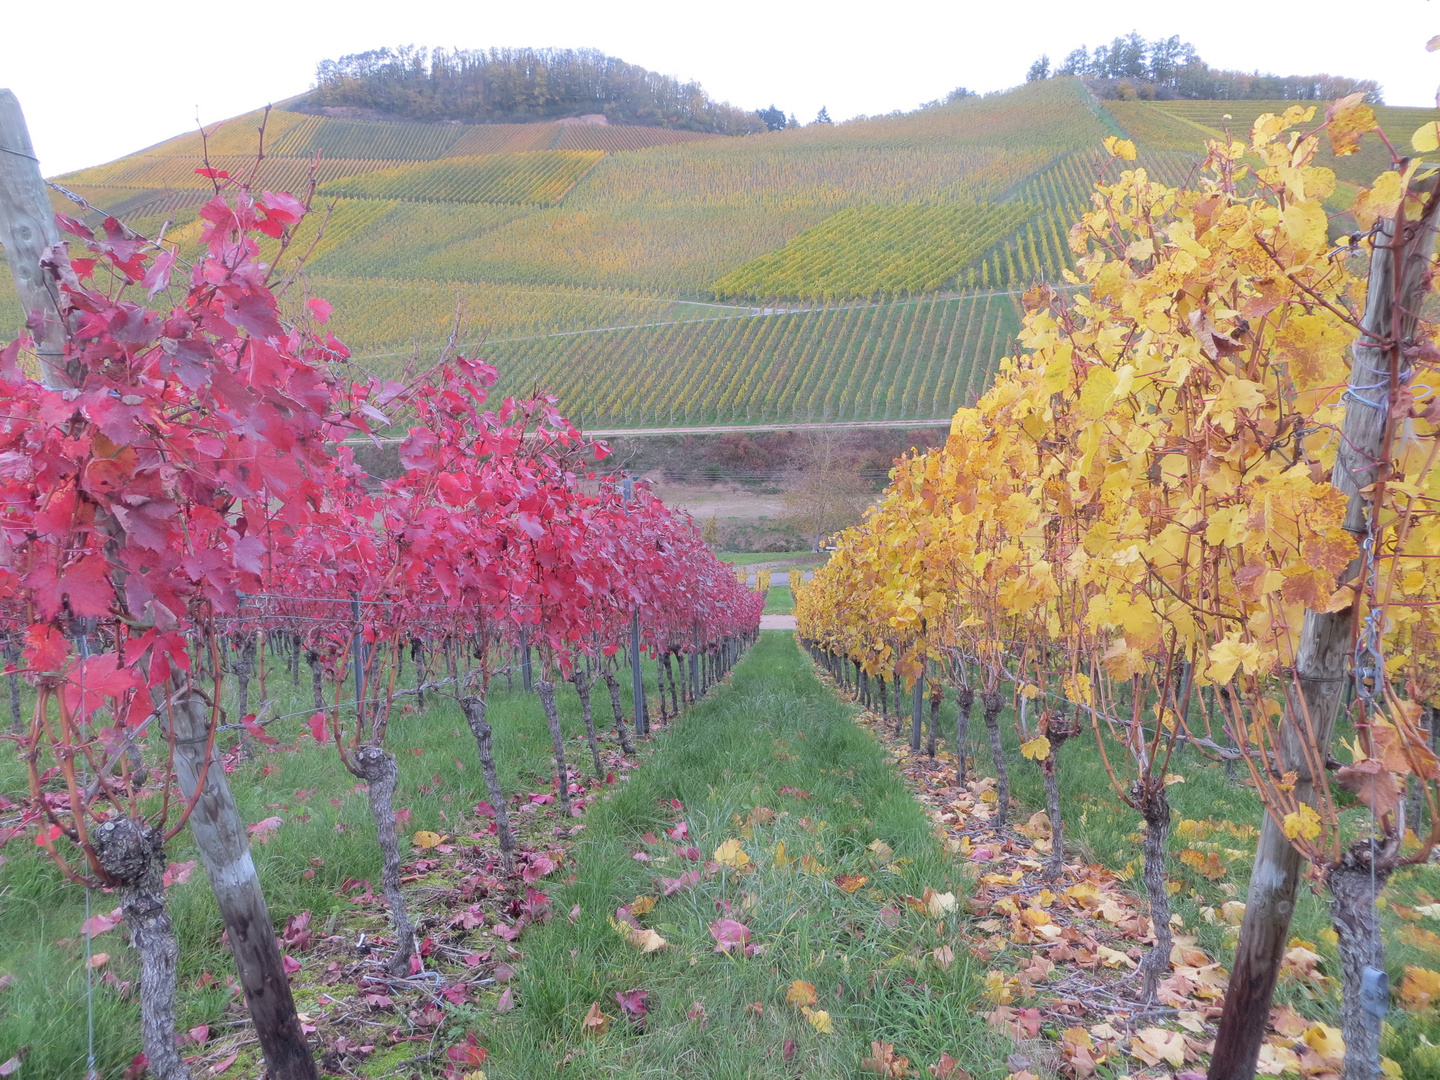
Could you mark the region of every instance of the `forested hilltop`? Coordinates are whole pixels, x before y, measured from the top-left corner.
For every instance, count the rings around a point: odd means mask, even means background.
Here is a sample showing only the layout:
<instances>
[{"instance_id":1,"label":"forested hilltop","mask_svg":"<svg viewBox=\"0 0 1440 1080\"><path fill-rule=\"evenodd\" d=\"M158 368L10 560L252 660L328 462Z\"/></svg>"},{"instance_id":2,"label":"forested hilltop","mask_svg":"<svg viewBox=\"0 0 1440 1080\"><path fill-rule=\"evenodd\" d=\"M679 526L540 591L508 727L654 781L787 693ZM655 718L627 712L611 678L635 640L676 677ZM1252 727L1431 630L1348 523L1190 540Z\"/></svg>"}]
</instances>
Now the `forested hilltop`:
<instances>
[{"instance_id":1,"label":"forested hilltop","mask_svg":"<svg viewBox=\"0 0 1440 1080\"><path fill-rule=\"evenodd\" d=\"M324 61L318 66L315 86L301 106L357 108L413 120L483 123L523 123L602 114L607 122L724 134L761 132L767 128L756 112L713 101L698 83L686 83L591 49L494 48L485 50L404 47L371 50Z\"/></svg>"},{"instance_id":2,"label":"forested hilltop","mask_svg":"<svg viewBox=\"0 0 1440 1080\"><path fill-rule=\"evenodd\" d=\"M1282 76L1258 71L1250 72L1214 68L1201 58L1195 46L1174 35L1149 41L1134 31L1093 49L1080 45L1055 64L1044 54L1030 67L1026 80L1033 82L1052 77L1081 77L1101 98L1127 100L1268 100L1331 101L1359 92L1370 105L1383 103L1382 89L1375 81L1323 74Z\"/></svg>"}]
</instances>

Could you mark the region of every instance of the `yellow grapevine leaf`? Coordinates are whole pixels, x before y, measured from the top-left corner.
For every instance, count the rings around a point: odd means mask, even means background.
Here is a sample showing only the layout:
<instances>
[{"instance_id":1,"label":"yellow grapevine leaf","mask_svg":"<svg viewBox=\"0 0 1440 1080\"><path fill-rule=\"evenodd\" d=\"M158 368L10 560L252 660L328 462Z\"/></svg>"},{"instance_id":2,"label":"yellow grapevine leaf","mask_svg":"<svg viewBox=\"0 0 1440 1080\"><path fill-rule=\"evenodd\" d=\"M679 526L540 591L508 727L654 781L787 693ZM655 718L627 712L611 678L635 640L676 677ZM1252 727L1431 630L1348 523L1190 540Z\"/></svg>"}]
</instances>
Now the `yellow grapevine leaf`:
<instances>
[{"instance_id":1,"label":"yellow grapevine leaf","mask_svg":"<svg viewBox=\"0 0 1440 1080\"><path fill-rule=\"evenodd\" d=\"M1113 156L1125 160L1132 161L1136 159L1137 153L1135 145L1133 141L1119 138L1115 136L1109 136L1104 139L1103 144L1106 150Z\"/></svg>"},{"instance_id":2,"label":"yellow grapevine leaf","mask_svg":"<svg viewBox=\"0 0 1440 1080\"><path fill-rule=\"evenodd\" d=\"M430 849L435 847L442 843L444 838L441 835L431 831L422 830L415 833L412 838L412 843L417 847L424 849Z\"/></svg>"},{"instance_id":3,"label":"yellow grapevine leaf","mask_svg":"<svg viewBox=\"0 0 1440 1080\"><path fill-rule=\"evenodd\" d=\"M1023 756L1031 760L1040 761L1049 757L1051 750L1051 745L1047 737L1042 735L1021 744L1020 749Z\"/></svg>"},{"instance_id":4,"label":"yellow grapevine leaf","mask_svg":"<svg viewBox=\"0 0 1440 1080\"><path fill-rule=\"evenodd\" d=\"M632 914L638 916L649 913L656 906L657 898L653 896L637 896L629 906Z\"/></svg>"},{"instance_id":5,"label":"yellow grapevine leaf","mask_svg":"<svg viewBox=\"0 0 1440 1080\"><path fill-rule=\"evenodd\" d=\"M787 856L785 843L781 840L777 845L774 857L774 865L779 868L783 868L795 861Z\"/></svg>"},{"instance_id":6,"label":"yellow grapevine leaf","mask_svg":"<svg viewBox=\"0 0 1440 1080\"><path fill-rule=\"evenodd\" d=\"M1360 137L1365 133L1374 130L1377 126L1373 110L1364 101L1364 92L1356 92L1341 98L1326 107L1326 130L1335 156L1345 156L1355 153L1359 148Z\"/></svg>"},{"instance_id":7,"label":"yellow grapevine leaf","mask_svg":"<svg viewBox=\"0 0 1440 1080\"><path fill-rule=\"evenodd\" d=\"M797 979L792 982L786 993L786 1003L799 1007L810 1006L817 1003L818 998L815 986L807 981Z\"/></svg>"},{"instance_id":8,"label":"yellow grapevine leaf","mask_svg":"<svg viewBox=\"0 0 1440 1080\"><path fill-rule=\"evenodd\" d=\"M1283 830L1288 838L1293 840L1298 838L1308 840L1318 837L1321 832L1321 819L1318 813L1307 804L1302 803L1296 812L1285 814L1282 824Z\"/></svg>"},{"instance_id":9,"label":"yellow grapevine leaf","mask_svg":"<svg viewBox=\"0 0 1440 1080\"><path fill-rule=\"evenodd\" d=\"M955 894L951 892L940 893L928 887L924 891L922 902L927 913L930 917L938 919L949 913L954 912L958 906Z\"/></svg>"},{"instance_id":10,"label":"yellow grapevine leaf","mask_svg":"<svg viewBox=\"0 0 1440 1080\"><path fill-rule=\"evenodd\" d=\"M1424 153L1433 152L1440 148L1440 121L1430 121L1423 125L1414 132L1411 139L1411 145L1417 152Z\"/></svg>"}]
</instances>

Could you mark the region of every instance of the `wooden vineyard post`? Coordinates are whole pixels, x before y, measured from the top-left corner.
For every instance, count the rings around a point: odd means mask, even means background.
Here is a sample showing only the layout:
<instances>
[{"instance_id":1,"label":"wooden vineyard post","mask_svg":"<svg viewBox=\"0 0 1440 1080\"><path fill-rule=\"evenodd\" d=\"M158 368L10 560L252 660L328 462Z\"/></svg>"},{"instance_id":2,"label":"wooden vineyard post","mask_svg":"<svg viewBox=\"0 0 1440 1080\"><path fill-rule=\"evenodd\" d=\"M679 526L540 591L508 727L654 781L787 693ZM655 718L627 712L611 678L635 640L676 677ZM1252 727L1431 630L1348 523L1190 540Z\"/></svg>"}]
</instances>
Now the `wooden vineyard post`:
<instances>
[{"instance_id":1,"label":"wooden vineyard post","mask_svg":"<svg viewBox=\"0 0 1440 1080\"><path fill-rule=\"evenodd\" d=\"M700 673L700 636L698 620L694 620L693 625L693 648L690 660L692 688L692 700L698 702L701 696Z\"/></svg>"},{"instance_id":2,"label":"wooden vineyard post","mask_svg":"<svg viewBox=\"0 0 1440 1080\"><path fill-rule=\"evenodd\" d=\"M634 719L634 726L637 734L648 734L650 729L643 678L641 654L641 639L638 606L631 614L629 641L629 654L632 677L632 688ZM622 496L628 512L628 505L634 498L634 480L627 475L622 482Z\"/></svg>"},{"instance_id":3,"label":"wooden vineyard post","mask_svg":"<svg viewBox=\"0 0 1440 1080\"><path fill-rule=\"evenodd\" d=\"M69 327L58 306L58 281L71 275L68 258L60 238L44 182L18 99L9 89L0 89L0 236L24 313L30 322L45 385L53 389L74 383L64 370L63 359Z\"/></svg>"},{"instance_id":4,"label":"wooden vineyard post","mask_svg":"<svg viewBox=\"0 0 1440 1080\"><path fill-rule=\"evenodd\" d=\"M1362 552L1342 578L1349 582L1368 572L1369 500L1363 493L1377 478L1385 448L1391 384L1406 387L1404 346L1410 344L1426 287L1440 200L1431 187L1424 216L1397 235L1394 219L1380 219L1373 243L1362 328L1351 350L1352 361L1337 459L1330 483L1350 498L1344 526L1362 545ZM1269 812L1263 819L1234 963L1207 1080L1249 1080L1254 1075L1299 886L1303 860ZM1285 705L1279 752L1281 770L1296 772L1295 796L1313 807L1316 799L1309 761L1326 761L1351 657L1354 606L1334 612L1306 612Z\"/></svg>"},{"instance_id":5,"label":"wooden vineyard post","mask_svg":"<svg viewBox=\"0 0 1440 1080\"><path fill-rule=\"evenodd\" d=\"M918 753L921 748L924 685L925 679L923 664L920 671L916 676L913 690L912 701L911 732L910 743L911 749Z\"/></svg>"},{"instance_id":6,"label":"wooden vineyard post","mask_svg":"<svg viewBox=\"0 0 1440 1080\"><path fill-rule=\"evenodd\" d=\"M638 610L632 613L630 628L630 657L632 672L632 686L634 701L634 725L638 734L649 734L649 720L646 708L645 691L641 661L641 640Z\"/></svg>"}]
</instances>

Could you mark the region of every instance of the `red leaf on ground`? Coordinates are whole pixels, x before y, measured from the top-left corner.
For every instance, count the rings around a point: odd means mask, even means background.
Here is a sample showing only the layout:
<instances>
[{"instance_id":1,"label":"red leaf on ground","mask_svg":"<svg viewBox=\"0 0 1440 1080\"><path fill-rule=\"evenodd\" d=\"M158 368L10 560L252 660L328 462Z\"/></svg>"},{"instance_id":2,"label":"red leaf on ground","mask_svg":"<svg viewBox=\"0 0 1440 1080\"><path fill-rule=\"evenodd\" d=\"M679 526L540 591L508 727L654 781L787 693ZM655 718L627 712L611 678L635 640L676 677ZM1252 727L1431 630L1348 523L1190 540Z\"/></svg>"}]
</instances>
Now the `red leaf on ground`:
<instances>
[{"instance_id":1,"label":"red leaf on ground","mask_svg":"<svg viewBox=\"0 0 1440 1080\"><path fill-rule=\"evenodd\" d=\"M717 943L715 951L728 954L732 948L739 946L743 947L748 943L752 935L748 927L732 919L723 918L716 921L710 925L709 931Z\"/></svg>"},{"instance_id":2,"label":"red leaf on ground","mask_svg":"<svg viewBox=\"0 0 1440 1080\"><path fill-rule=\"evenodd\" d=\"M187 882L196 865L196 861L192 860L184 863L170 863L163 875L163 883L166 888Z\"/></svg>"},{"instance_id":3,"label":"red leaf on ground","mask_svg":"<svg viewBox=\"0 0 1440 1080\"><path fill-rule=\"evenodd\" d=\"M92 938L113 928L123 921L123 910L118 907L107 914L93 916L83 922L80 931L83 936Z\"/></svg>"},{"instance_id":4,"label":"red leaf on ground","mask_svg":"<svg viewBox=\"0 0 1440 1080\"><path fill-rule=\"evenodd\" d=\"M618 992L614 995L616 1000L625 1016L635 1021L643 1022L648 1013L648 991L636 988L626 992Z\"/></svg>"}]
</instances>

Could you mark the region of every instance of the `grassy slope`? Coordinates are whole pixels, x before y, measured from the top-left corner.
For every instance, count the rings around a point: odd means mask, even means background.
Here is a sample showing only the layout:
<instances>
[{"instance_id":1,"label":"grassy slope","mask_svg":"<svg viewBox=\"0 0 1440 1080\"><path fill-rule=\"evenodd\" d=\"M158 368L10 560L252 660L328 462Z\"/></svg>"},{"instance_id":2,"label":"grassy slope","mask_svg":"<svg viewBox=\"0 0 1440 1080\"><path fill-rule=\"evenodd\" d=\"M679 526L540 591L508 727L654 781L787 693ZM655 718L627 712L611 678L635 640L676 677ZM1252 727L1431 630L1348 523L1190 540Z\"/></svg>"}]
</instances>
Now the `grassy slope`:
<instances>
[{"instance_id":1,"label":"grassy slope","mask_svg":"<svg viewBox=\"0 0 1440 1080\"><path fill-rule=\"evenodd\" d=\"M244 819L252 823L275 814L285 821L267 844L253 844L254 859L278 929L289 916L311 909L316 927L323 927L332 914L348 912L348 896L339 890L347 878L378 880L380 860L367 801L330 748L320 749L299 736L303 717L273 725L282 746L238 767L229 779ZM23 835L0 853L0 973L17 977L0 995L0 1062L22 1045L33 1048L24 1073L29 1080L83 1075L86 1043L85 977L79 928L84 918L84 890L63 882ZM448 833L485 793L473 743L457 705L441 697L424 714L396 715L387 740L401 771L395 806L412 810L404 833L425 828ZM189 881L170 890L171 905L181 943L179 1028L219 1021L228 998L224 977L234 969L219 939L223 928L202 868ZM496 754L506 792L545 790L555 775L550 739L537 697L520 692L518 674L515 693L507 693L503 676L492 685L489 714L496 733ZM97 1059L102 1076L119 1076L138 1050L138 1006L102 984L95 991ZM95 938L94 949L112 954L107 969L123 980L138 979L138 964L118 931ZM303 669L300 691L272 668L267 689L280 714L307 707L309 673ZM0 792L13 797L25 789L24 772L10 749L0 748ZM558 695L567 736L583 733L576 694L564 685ZM197 859L187 831L168 847L173 861ZM588 771L584 742L567 744L568 761ZM610 717L603 685L595 699L597 727L604 728ZM101 914L117 906L114 897L95 892L91 910ZM219 979L217 987L199 990L195 981L208 971ZM629 679L621 678L624 705L630 707Z\"/></svg>"},{"instance_id":2,"label":"grassy slope","mask_svg":"<svg viewBox=\"0 0 1440 1080\"><path fill-rule=\"evenodd\" d=\"M574 923L559 917L528 941L516 988L517 1010L496 1019L488 1074L498 1078L540 1077L573 1053L572 1076L853 1077L873 1038L891 1041L921 1067L948 1050L978 1076L1003 1076L1001 1042L986 1030L977 999L984 972L973 971L962 949L948 974L906 960L952 939L953 915L942 936L934 923L909 914L887 927L880 910L898 894L956 889L959 874L944 859L922 813L873 741L849 721L849 710L816 680L790 635L768 631L725 688L657 740L654 758L624 789L593 809L578 849L579 877L557 893L557 910L581 909ZM769 806L781 815L744 842L758 873L715 876L694 892L663 899L644 921L671 942L669 950L646 956L626 945L606 922L617 906L654 891L653 874L673 875L691 864L658 855L670 845L656 844L648 866L632 858L647 830L659 834L677 818L687 821L695 843L706 853L738 833L733 817ZM766 951L747 960L716 954L707 928L726 898ZM812 982L834 1022L834 1035L817 1034L783 995L794 978ZM648 989L651 1013L643 1034L620 1021L615 993ZM824 876L774 868L773 851L783 841L792 857L813 852L829 870ZM579 1022L593 1001L616 1020L607 1037L582 1039ZM865 846L881 838L898 854L897 874L876 869ZM848 897L829 878L843 872L866 873L872 885ZM793 1061L783 1061L782 1047L788 1037L800 1048ZM779 793L784 785L811 791L807 801ZM698 1001L708 1022L702 1027L686 1016Z\"/></svg>"}]
</instances>

